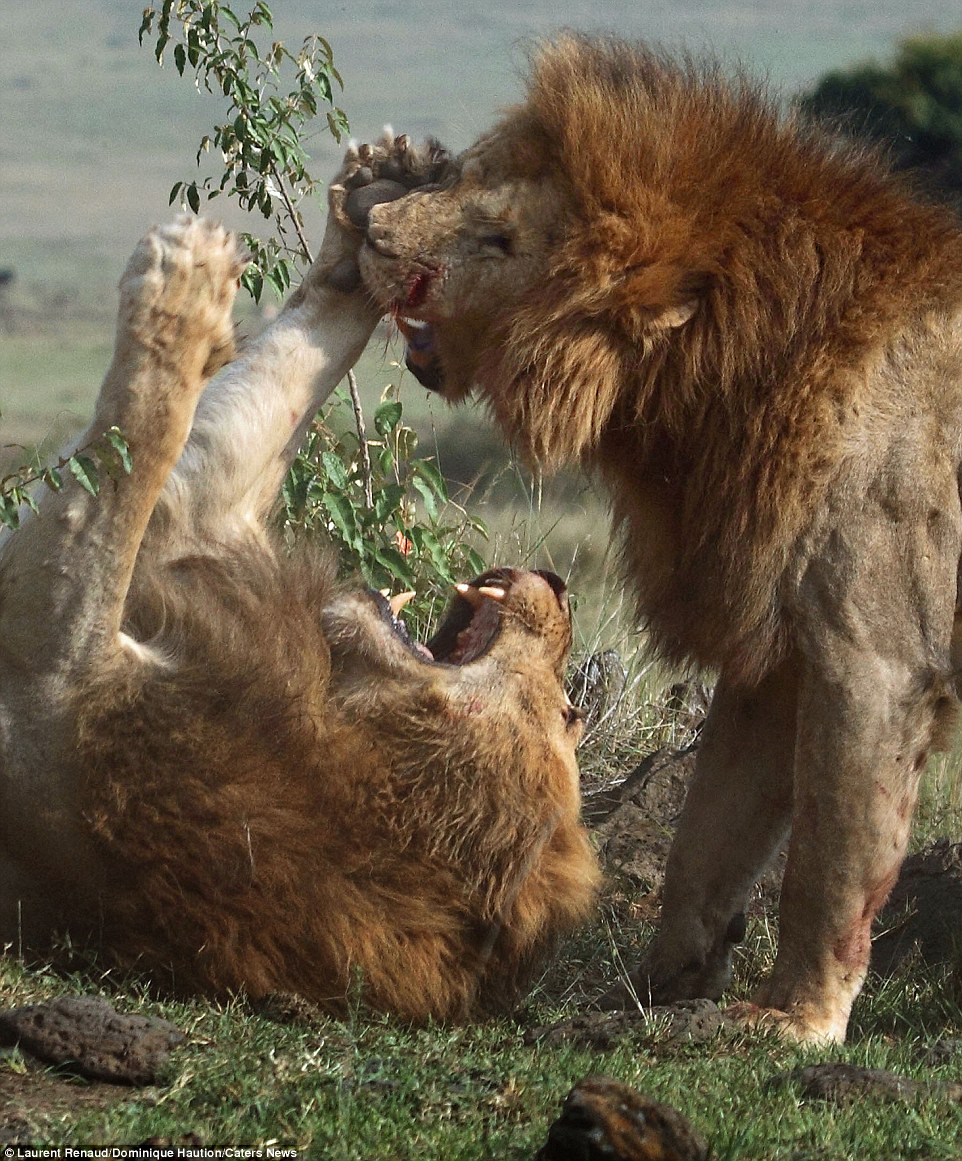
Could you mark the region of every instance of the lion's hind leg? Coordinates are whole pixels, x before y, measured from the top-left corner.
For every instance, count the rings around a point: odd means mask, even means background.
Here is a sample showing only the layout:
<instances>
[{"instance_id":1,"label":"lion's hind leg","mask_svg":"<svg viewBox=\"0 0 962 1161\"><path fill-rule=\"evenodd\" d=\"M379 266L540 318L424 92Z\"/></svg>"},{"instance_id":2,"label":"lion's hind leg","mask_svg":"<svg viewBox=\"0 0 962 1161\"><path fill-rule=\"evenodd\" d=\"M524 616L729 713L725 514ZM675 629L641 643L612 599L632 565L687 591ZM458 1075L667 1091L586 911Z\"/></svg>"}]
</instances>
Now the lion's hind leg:
<instances>
[{"instance_id":1,"label":"lion's hind leg","mask_svg":"<svg viewBox=\"0 0 962 1161\"><path fill-rule=\"evenodd\" d=\"M722 678L716 690L700 744L695 774L668 859L660 930L642 965L602 999L602 1007L619 1008L700 997L719 998L729 983L733 945L744 937L746 904L750 891L790 828L797 707L797 662L791 658L754 688L744 689Z\"/></svg>"},{"instance_id":2,"label":"lion's hind leg","mask_svg":"<svg viewBox=\"0 0 962 1161\"><path fill-rule=\"evenodd\" d=\"M68 672L91 661L92 650L117 648L130 578L143 534L159 494L184 445L207 372L232 340L231 309L243 261L232 238L218 227L201 220L183 218L170 225L152 230L138 245L121 280L119 317L114 356L98 397L94 419L82 442L95 440L112 425L119 427L129 446L132 462L131 475L106 483L96 497L68 478L61 492L44 497L39 514L7 542L0 567L3 589L0 610L0 650L34 667L38 664Z\"/></svg>"}]
</instances>

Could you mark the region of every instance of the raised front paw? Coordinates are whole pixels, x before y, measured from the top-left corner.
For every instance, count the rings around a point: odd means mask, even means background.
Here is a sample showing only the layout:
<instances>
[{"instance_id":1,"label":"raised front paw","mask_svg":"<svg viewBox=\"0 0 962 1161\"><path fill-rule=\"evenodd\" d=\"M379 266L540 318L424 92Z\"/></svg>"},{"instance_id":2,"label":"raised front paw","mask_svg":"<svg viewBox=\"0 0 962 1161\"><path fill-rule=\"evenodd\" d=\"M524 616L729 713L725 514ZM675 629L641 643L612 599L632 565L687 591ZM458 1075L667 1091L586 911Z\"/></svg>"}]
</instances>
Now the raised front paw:
<instances>
[{"instance_id":1,"label":"raised front paw","mask_svg":"<svg viewBox=\"0 0 962 1161\"><path fill-rule=\"evenodd\" d=\"M387 127L376 144L350 145L339 172L330 186L329 201L331 212L340 224L349 230L362 231L366 228L369 212L374 205L401 197L420 186L437 183L443 178L451 163L450 154L434 139L429 139L420 145L414 145L406 134L396 135Z\"/></svg>"},{"instance_id":2,"label":"raised front paw","mask_svg":"<svg viewBox=\"0 0 962 1161\"><path fill-rule=\"evenodd\" d=\"M376 204L397 199L421 186L442 181L452 163L449 155L434 139L416 147L405 134L396 136L387 128L376 144L351 145L328 190L329 213L327 227L317 259L290 303L297 305L316 286L326 286L345 293L352 293L362 288L357 260L371 208Z\"/></svg>"},{"instance_id":3,"label":"raised front paw","mask_svg":"<svg viewBox=\"0 0 962 1161\"><path fill-rule=\"evenodd\" d=\"M152 228L135 249L120 282L120 340L125 337L157 354L163 352L186 365L202 360L201 365L209 374L229 358L233 348L232 304L247 259L234 236L215 223L183 214L169 225Z\"/></svg>"}]
</instances>

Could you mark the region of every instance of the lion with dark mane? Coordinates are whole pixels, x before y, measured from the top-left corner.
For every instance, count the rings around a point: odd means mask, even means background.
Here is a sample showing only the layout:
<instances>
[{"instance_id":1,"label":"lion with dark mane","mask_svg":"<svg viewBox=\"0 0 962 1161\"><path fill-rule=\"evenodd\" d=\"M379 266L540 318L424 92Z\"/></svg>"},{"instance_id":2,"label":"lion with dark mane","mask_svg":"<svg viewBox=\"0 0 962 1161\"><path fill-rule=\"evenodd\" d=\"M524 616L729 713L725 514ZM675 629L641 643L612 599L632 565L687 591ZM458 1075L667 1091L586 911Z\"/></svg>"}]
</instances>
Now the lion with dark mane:
<instances>
[{"instance_id":1,"label":"lion with dark mane","mask_svg":"<svg viewBox=\"0 0 962 1161\"><path fill-rule=\"evenodd\" d=\"M526 100L439 175L436 185L371 210L360 264L367 286L412 339L409 362L424 382L456 401L475 391L515 445L546 468L579 461L598 473L609 489L628 577L656 648L669 662L715 669L720 676L693 783L668 865L661 931L630 984L642 1000L719 995L726 984L749 889L790 829L777 961L750 1012L807 1041L841 1040L867 968L871 922L899 873L925 758L945 737L957 702L955 625L962 526L958 480L962 451L962 231L952 213L918 199L879 160L779 114L770 99L747 81L634 44L564 35L535 54Z\"/></svg>"},{"instance_id":2,"label":"lion with dark mane","mask_svg":"<svg viewBox=\"0 0 962 1161\"><path fill-rule=\"evenodd\" d=\"M117 424L128 441L133 468L93 496L72 478L4 543L0 557L0 946L44 954L64 934L178 989L215 994L293 992L339 1012L353 999L409 1019L462 1019L509 1005L555 942L590 910L597 878L596 861L582 826L575 749L582 727L560 684L572 633L564 584L551 574L501 568L458 587L449 616L428 648L412 642L384 596L337 582L329 550L288 552L271 533L270 515L283 477L317 408L359 355L379 319L356 272L359 234L347 211L426 178L438 160L388 136L376 149L352 150L330 192L332 213L319 258L277 319L233 359L230 310L244 261L230 235L207 222L187 219L151 232L138 246L122 279L116 349L85 444Z\"/></svg>"}]
</instances>

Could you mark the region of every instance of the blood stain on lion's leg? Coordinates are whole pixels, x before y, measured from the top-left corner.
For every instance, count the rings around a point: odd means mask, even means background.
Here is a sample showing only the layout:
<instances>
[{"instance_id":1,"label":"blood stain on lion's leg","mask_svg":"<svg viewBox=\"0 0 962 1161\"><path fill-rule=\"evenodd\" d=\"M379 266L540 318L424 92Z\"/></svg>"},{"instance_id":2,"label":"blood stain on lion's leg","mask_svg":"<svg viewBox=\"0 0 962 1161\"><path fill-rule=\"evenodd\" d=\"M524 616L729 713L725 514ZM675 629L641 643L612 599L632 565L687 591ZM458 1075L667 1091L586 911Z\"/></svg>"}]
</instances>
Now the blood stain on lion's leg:
<instances>
[{"instance_id":1,"label":"blood stain on lion's leg","mask_svg":"<svg viewBox=\"0 0 962 1161\"><path fill-rule=\"evenodd\" d=\"M894 886L906 850L919 777L919 733L930 734L934 718L923 696L906 684L907 667L879 659L871 669L842 646L835 650L836 666L827 680L810 662L802 687L794 822L781 898L779 947L772 975L755 998L759 1006L776 1010L795 1039L814 1042L844 1041L851 1006L862 985L869 965L872 922ZM822 707L817 730L811 727L813 699Z\"/></svg>"}]
</instances>

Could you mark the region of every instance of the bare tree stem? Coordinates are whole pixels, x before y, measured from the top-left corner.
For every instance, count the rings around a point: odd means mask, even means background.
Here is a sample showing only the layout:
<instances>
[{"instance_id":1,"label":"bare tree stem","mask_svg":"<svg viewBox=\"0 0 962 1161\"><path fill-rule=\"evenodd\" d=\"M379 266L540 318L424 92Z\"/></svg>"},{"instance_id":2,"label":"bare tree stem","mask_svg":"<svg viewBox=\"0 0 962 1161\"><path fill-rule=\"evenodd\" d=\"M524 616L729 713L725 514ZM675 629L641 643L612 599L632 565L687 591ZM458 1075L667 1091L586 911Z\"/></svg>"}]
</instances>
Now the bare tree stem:
<instances>
[{"instance_id":1,"label":"bare tree stem","mask_svg":"<svg viewBox=\"0 0 962 1161\"><path fill-rule=\"evenodd\" d=\"M365 424L356 378L353 370L349 370L347 376L349 388L359 441L364 482L365 502L369 508L373 508L373 477Z\"/></svg>"}]
</instances>

